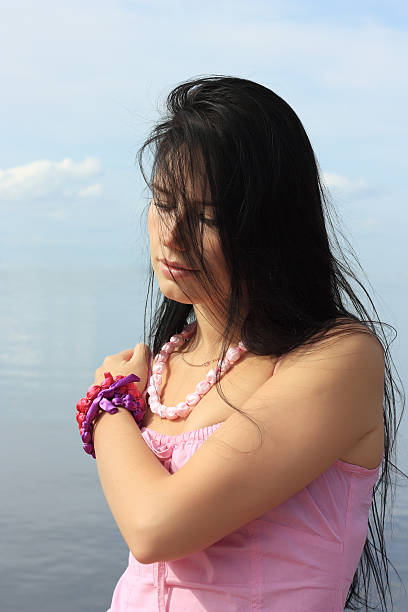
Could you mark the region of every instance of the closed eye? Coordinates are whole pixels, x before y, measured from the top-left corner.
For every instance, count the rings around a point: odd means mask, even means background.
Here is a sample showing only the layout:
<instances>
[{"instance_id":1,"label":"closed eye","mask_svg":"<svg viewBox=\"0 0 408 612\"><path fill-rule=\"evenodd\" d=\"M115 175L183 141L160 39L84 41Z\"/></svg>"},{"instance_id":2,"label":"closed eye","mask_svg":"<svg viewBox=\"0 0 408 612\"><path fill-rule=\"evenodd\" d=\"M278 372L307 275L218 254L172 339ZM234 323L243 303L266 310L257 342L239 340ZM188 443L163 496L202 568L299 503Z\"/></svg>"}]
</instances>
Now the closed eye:
<instances>
[{"instance_id":1,"label":"closed eye","mask_svg":"<svg viewBox=\"0 0 408 612\"><path fill-rule=\"evenodd\" d=\"M210 219L205 217L201 215L200 214L200 219L207 225L213 227L215 227L217 224L215 220L214 219Z\"/></svg>"},{"instance_id":2,"label":"closed eye","mask_svg":"<svg viewBox=\"0 0 408 612\"><path fill-rule=\"evenodd\" d=\"M153 202L156 207L163 209L169 210L173 210L174 208L175 207L170 207L165 204L161 202L156 199L154 199Z\"/></svg>"},{"instance_id":3,"label":"closed eye","mask_svg":"<svg viewBox=\"0 0 408 612\"><path fill-rule=\"evenodd\" d=\"M154 198L153 202L156 207L169 212L175 209L174 208L174 207L169 206L162 202ZM208 218L202 215L200 215L200 220L209 226L214 227L218 224L216 222L214 219Z\"/></svg>"}]
</instances>

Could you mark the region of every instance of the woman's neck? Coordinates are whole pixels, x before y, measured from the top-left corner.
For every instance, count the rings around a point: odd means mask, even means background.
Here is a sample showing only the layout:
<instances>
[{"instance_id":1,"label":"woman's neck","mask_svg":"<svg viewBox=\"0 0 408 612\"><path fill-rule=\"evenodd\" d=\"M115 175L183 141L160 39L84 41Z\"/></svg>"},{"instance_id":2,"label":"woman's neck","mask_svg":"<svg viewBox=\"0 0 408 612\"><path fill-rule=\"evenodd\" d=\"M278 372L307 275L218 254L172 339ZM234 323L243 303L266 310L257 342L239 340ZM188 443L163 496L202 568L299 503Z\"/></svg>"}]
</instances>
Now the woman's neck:
<instances>
[{"instance_id":1,"label":"woman's neck","mask_svg":"<svg viewBox=\"0 0 408 612\"><path fill-rule=\"evenodd\" d=\"M195 306L194 307L197 323L196 330L192 337L184 345L181 349L184 354L189 353L192 357L194 354L194 360L199 363L207 361L216 358L221 352L223 337L222 331L218 331L223 322L219 321L213 323L209 318L207 314L203 314L202 310ZM237 345L240 339L236 333L230 345Z\"/></svg>"}]
</instances>

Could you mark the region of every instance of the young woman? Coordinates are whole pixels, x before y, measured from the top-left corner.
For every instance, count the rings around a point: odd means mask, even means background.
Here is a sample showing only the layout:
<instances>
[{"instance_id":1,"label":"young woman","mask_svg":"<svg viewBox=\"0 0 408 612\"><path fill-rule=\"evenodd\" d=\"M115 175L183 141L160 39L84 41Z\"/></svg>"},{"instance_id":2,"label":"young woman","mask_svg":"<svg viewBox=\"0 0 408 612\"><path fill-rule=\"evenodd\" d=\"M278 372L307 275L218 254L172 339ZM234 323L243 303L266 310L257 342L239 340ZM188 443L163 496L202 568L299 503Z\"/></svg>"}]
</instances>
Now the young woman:
<instances>
[{"instance_id":1,"label":"young woman","mask_svg":"<svg viewBox=\"0 0 408 612\"><path fill-rule=\"evenodd\" d=\"M388 563L383 536L386 493L390 477L391 455L395 434L395 387L386 352L371 319L345 277L356 279L350 267L334 255L335 246L342 254L329 217L328 204L311 144L297 115L285 101L265 86L237 77L211 76L181 83L168 95L168 112L139 150L139 164L152 193L148 214L151 265L162 297L150 318L148 341L106 358L95 374L95 384L102 382L105 373L140 376L138 387L148 406L140 429L127 409L97 418L93 437L99 477L114 518L129 548L129 565L115 588L110 611L210 611L337 612L366 602L370 576L374 573L381 603L385 604ZM142 165L143 151L153 143L155 147L150 181L146 179ZM376 506L376 493L384 498L380 524Z\"/></svg>"}]
</instances>

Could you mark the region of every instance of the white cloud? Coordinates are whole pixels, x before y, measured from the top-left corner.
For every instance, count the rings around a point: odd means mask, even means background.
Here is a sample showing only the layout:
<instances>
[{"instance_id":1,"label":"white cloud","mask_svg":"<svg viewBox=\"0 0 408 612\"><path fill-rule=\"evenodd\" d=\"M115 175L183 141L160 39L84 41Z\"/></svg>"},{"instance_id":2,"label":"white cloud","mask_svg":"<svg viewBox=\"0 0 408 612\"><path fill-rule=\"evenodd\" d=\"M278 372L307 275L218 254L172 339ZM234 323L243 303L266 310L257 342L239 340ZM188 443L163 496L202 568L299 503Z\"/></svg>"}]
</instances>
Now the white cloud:
<instances>
[{"instance_id":1,"label":"white cloud","mask_svg":"<svg viewBox=\"0 0 408 612\"><path fill-rule=\"evenodd\" d=\"M363 218L360 222L360 228L361 228L365 230L371 230L376 228L380 226L380 219L376 217L372 216L368 216L370 217Z\"/></svg>"},{"instance_id":2,"label":"white cloud","mask_svg":"<svg viewBox=\"0 0 408 612\"><path fill-rule=\"evenodd\" d=\"M69 215L68 211L67 211L63 209L57 209L59 210L54 210L49 213L49 217L58 221L63 221L67 219L70 215Z\"/></svg>"},{"instance_id":3,"label":"white cloud","mask_svg":"<svg viewBox=\"0 0 408 612\"><path fill-rule=\"evenodd\" d=\"M65 158L60 162L54 162L46 159L35 161L25 165L0 170L0 200L17 201L28 201L46 197L57 194L64 196L72 195L80 190L81 192L96 186L82 187L83 183L100 172L101 165L97 158L87 157L82 161L76 162L69 158Z\"/></svg>"},{"instance_id":4,"label":"white cloud","mask_svg":"<svg viewBox=\"0 0 408 612\"><path fill-rule=\"evenodd\" d=\"M101 185L99 184L93 184L89 186L82 189L78 192L78 196L82 198L95 197L100 195L102 190Z\"/></svg>"},{"instance_id":5,"label":"white cloud","mask_svg":"<svg viewBox=\"0 0 408 612\"><path fill-rule=\"evenodd\" d=\"M364 179L353 180L337 173L323 172L321 178L326 187L335 195L339 195L347 199L353 197L353 198L371 195L374 191Z\"/></svg>"}]
</instances>

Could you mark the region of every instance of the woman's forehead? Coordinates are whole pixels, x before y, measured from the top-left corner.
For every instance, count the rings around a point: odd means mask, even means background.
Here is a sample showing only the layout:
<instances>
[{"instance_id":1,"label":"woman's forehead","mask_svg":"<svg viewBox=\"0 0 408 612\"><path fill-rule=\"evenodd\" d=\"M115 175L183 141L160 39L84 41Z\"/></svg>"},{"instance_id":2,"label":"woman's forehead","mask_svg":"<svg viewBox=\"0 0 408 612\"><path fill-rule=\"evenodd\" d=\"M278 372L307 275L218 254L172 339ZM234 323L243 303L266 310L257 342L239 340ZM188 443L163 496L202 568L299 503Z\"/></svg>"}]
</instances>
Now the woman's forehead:
<instances>
[{"instance_id":1,"label":"woman's forehead","mask_svg":"<svg viewBox=\"0 0 408 612\"><path fill-rule=\"evenodd\" d=\"M193 204L202 205L209 207L214 207L214 203L209 200L207 195L207 199L203 199L202 195L203 180L196 180L194 182L187 176L183 183L187 200ZM152 188L162 194L172 196L171 186L167 185L165 181L163 181L162 176L158 173L155 177L152 183ZM206 193L208 194L208 189L206 189Z\"/></svg>"}]
</instances>

